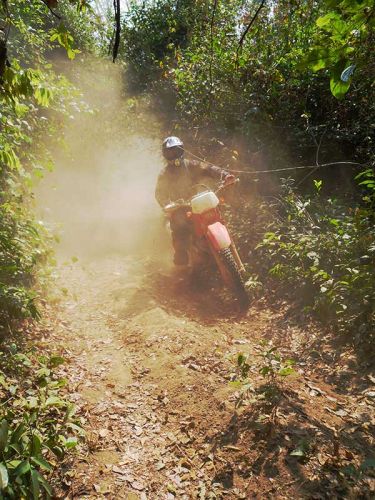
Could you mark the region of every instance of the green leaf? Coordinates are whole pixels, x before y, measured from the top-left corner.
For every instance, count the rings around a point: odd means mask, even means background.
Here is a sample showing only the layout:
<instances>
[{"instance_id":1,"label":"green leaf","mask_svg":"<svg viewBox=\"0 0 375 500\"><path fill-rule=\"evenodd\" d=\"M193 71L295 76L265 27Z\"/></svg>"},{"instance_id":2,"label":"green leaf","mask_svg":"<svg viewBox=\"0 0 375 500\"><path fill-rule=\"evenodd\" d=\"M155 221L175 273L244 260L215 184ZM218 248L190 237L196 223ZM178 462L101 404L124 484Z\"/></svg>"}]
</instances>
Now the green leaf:
<instances>
[{"instance_id":1,"label":"green leaf","mask_svg":"<svg viewBox=\"0 0 375 500\"><path fill-rule=\"evenodd\" d=\"M299 65L298 65L300 69L305 69L306 67L310 69L314 72L316 72L325 68L332 63L332 55L329 48L323 47L314 47L309 53Z\"/></svg>"},{"instance_id":2,"label":"green leaf","mask_svg":"<svg viewBox=\"0 0 375 500\"><path fill-rule=\"evenodd\" d=\"M234 381L230 381L229 383L229 386L235 389L240 389L242 386L242 382L238 380Z\"/></svg>"},{"instance_id":3,"label":"green leaf","mask_svg":"<svg viewBox=\"0 0 375 500\"><path fill-rule=\"evenodd\" d=\"M30 367L32 364L30 358L26 355L22 353L18 353L14 355L14 359L20 362L25 366Z\"/></svg>"},{"instance_id":4,"label":"green leaf","mask_svg":"<svg viewBox=\"0 0 375 500\"><path fill-rule=\"evenodd\" d=\"M246 361L246 355L245 357L244 353L239 353L237 358L237 362L238 366L239 366L243 365Z\"/></svg>"},{"instance_id":5,"label":"green leaf","mask_svg":"<svg viewBox=\"0 0 375 500\"><path fill-rule=\"evenodd\" d=\"M8 472L6 466L2 463L0 463L0 490L4 490L8 485L9 479Z\"/></svg>"},{"instance_id":6,"label":"green leaf","mask_svg":"<svg viewBox=\"0 0 375 500\"><path fill-rule=\"evenodd\" d=\"M16 468L21 462L21 460L12 460L7 462L7 466L8 470L12 470Z\"/></svg>"},{"instance_id":7,"label":"green leaf","mask_svg":"<svg viewBox=\"0 0 375 500\"><path fill-rule=\"evenodd\" d=\"M57 356L52 356L49 361L49 365L52 367L56 367L63 364L65 361L63 357L59 356L55 355Z\"/></svg>"},{"instance_id":8,"label":"green leaf","mask_svg":"<svg viewBox=\"0 0 375 500\"><path fill-rule=\"evenodd\" d=\"M368 179L366 180L365 180L359 183L360 187L362 185L369 186L373 186L375 183L375 179Z\"/></svg>"},{"instance_id":9,"label":"green leaf","mask_svg":"<svg viewBox=\"0 0 375 500\"><path fill-rule=\"evenodd\" d=\"M30 471L30 464L28 460L24 460L18 465L14 471L14 474L16 477L21 476L25 474Z\"/></svg>"},{"instance_id":10,"label":"green leaf","mask_svg":"<svg viewBox=\"0 0 375 500\"><path fill-rule=\"evenodd\" d=\"M2 453L5 449L7 444L8 438L9 425L7 421L8 420L3 419L0 425L0 452Z\"/></svg>"},{"instance_id":11,"label":"green leaf","mask_svg":"<svg viewBox=\"0 0 375 500\"><path fill-rule=\"evenodd\" d=\"M340 77L338 80L336 76L332 76L330 80L330 89L333 96L339 100L343 99L348 90L349 90L350 84L349 82L343 82Z\"/></svg>"},{"instance_id":12,"label":"green leaf","mask_svg":"<svg viewBox=\"0 0 375 500\"><path fill-rule=\"evenodd\" d=\"M32 491L33 499L35 500L39 500L40 496L40 486L39 477L37 471L34 469L32 469L31 472Z\"/></svg>"},{"instance_id":13,"label":"green leaf","mask_svg":"<svg viewBox=\"0 0 375 500\"><path fill-rule=\"evenodd\" d=\"M49 377L51 373L50 369L47 368L47 367L43 367L36 371L36 376L39 378L45 377Z\"/></svg>"},{"instance_id":14,"label":"green leaf","mask_svg":"<svg viewBox=\"0 0 375 500\"><path fill-rule=\"evenodd\" d=\"M283 377L291 375L296 373L294 369L293 368L289 366L290 367L285 367L279 370L278 375L283 376Z\"/></svg>"},{"instance_id":15,"label":"green leaf","mask_svg":"<svg viewBox=\"0 0 375 500\"><path fill-rule=\"evenodd\" d=\"M52 471L53 469L52 465L46 460L44 458L40 457L32 457L32 462L37 465L41 467L44 470L48 471Z\"/></svg>"},{"instance_id":16,"label":"green leaf","mask_svg":"<svg viewBox=\"0 0 375 500\"><path fill-rule=\"evenodd\" d=\"M341 80L341 76L342 72L346 65L345 60L340 60L335 66L332 72L330 82L330 89L335 98L339 100L343 99L350 87L350 81L345 82Z\"/></svg>"},{"instance_id":17,"label":"green leaf","mask_svg":"<svg viewBox=\"0 0 375 500\"><path fill-rule=\"evenodd\" d=\"M307 453L309 450L309 443L306 439L302 439L298 444L298 445L290 454L291 456L304 457L305 457Z\"/></svg>"},{"instance_id":18,"label":"green leaf","mask_svg":"<svg viewBox=\"0 0 375 500\"><path fill-rule=\"evenodd\" d=\"M70 449L76 447L78 445L78 441L76 437L71 437L67 439L66 440L64 444L67 449Z\"/></svg>"},{"instance_id":19,"label":"green leaf","mask_svg":"<svg viewBox=\"0 0 375 500\"><path fill-rule=\"evenodd\" d=\"M301 448L298 447L289 454L292 456L304 457L305 455L305 453L302 448Z\"/></svg>"},{"instance_id":20,"label":"green leaf","mask_svg":"<svg viewBox=\"0 0 375 500\"><path fill-rule=\"evenodd\" d=\"M45 404L47 406L65 406L65 402L60 398L56 396L50 396L47 400Z\"/></svg>"},{"instance_id":21,"label":"green leaf","mask_svg":"<svg viewBox=\"0 0 375 500\"><path fill-rule=\"evenodd\" d=\"M35 433L32 438L31 447L31 455L35 457L36 456L40 455L41 451L41 441L39 437Z\"/></svg>"},{"instance_id":22,"label":"green leaf","mask_svg":"<svg viewBox=\"0 0 375 500\"><path fill-rule=\"evenodd\" d=\"M16 428L12 434L10 439L11 443L17 444L22 437L25 432L26 429L24 424L19 424Z\"/></svg>"},{"instance_id":23,"label":"green leaf","mask_svg":"<svg viewBox=\"0 0 375 500\"><path fill-rule=\"evenodd\" d=\"M51 497L53 492L51 487L42 474L35 470L35 473L41 486L43 487L47 494L47 498L49 498Z\"/></svg>"},{"instance_id":24,"label":"green leaf","mask_svg":"<svg viewBox=\"0 0 375 500\"><path fill-rule=\"evenodd\" d=\"M357 180L363 177L375 178L375 175L372 169L366 169L355 176L355 180Z\"/></svg>"},{"instance_id":25,"label":"green leaf","mask_svg":"<svg viewBox=\"0 0 375 500\"><path fill-rule=\"evenodd\" d=\"M32 396L31 395L28 399L27 397L27 407L30 409L36 408L38 405L38 399L36 397Z\"/></svg>"},{"instance_id":26,"label":"green leaf","mask_svg":"<svg viewBox=\"0 0 375 500\"><path fill-rule=\"evenodd\" d=\"M338 14L334 12L330 12L324 16L320 17L316 20L316 25L321 28L327 27L335 20L339 20L340 18Z\"/></svg>"}]
</instances>

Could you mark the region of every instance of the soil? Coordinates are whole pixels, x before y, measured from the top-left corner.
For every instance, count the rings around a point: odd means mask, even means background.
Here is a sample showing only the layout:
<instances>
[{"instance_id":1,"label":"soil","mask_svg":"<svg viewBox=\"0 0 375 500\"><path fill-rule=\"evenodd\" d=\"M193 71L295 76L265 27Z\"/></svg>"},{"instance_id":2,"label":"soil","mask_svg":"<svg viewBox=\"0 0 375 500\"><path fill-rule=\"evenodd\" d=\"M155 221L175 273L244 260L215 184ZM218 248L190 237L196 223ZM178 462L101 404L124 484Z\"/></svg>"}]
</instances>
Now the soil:
<instances>
[{"instance_id":1,"label":"soil","mask_svg":"<svg viewBox=\"0 0 375 500\"><path fill-rule=\"evenodd\" d=\"M197 284L160 262L128 255L102 258L85 263L64 263L59 268L62 296L59 303L48 306L43 325L44 341L54 351L60 351L68 361L62 371L70 381L70 399L76 403L86 431L86 438L73 460L64 464L60 498L161 499L374 498L375 480L369 459L374 458L374 380L369 367L354 348L342 343L334 343L335 336L320 329L304 317L291 317L287 303L267 304L262 298L243 313L216 280ZM282 359L295 359L294 374L284 377L259 373L266 365L277 368L277 360L267 364L261 353L274 346ZM229 383L236 378L237 358L240 351L248 356L250 388Z\"/></svg>"}]
</instances>

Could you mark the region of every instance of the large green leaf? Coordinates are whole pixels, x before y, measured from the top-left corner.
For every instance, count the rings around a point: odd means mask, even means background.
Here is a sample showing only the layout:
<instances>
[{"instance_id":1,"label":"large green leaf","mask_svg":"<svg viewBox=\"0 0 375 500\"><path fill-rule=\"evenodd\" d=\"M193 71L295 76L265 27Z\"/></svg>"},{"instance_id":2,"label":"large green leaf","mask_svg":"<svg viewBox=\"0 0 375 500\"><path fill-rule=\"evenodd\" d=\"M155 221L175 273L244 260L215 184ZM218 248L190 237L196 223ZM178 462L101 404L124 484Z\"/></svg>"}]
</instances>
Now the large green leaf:
<instances>
[{"instance_id":1,"label":"large green leaf","mask_svg":"<svg viewBox=\"0 0 375 500\"><path fill-rule=\"evenodd\" d=\"M331 92L336 98L340 100L344 98L346 94L350 87L350 81L343 82L341 78L341 75L347 64L344 60L340 60L335 66L331 74L330 84L330 88Z\"/></svg>"},{"instance_id":2,"label":"large green leaf","mask_svg":"<svg viewBox=\"0 0 375 500\"><path fill-rule=\"evenodd\" d=\"M316 25L321 28L324 28L329 27L330 24L335 20L341 19L337 13L333 12L330 12L325 15L321 17L319 17L316 21Z\"/></svg>"},{"instance_id":3,"label":"large green leaf","mask_svg":"<svg viewBox=\"0 0 375 500\"><path fill-rule=\"evenodd\" d=\"M309 68L314 72L324 69L332 63L332 55L330 50L326 47L314 47L298 66L301 69Z\"/></svg>"},{"instance_id":4,"label":"large green leaf","mask_svg":"<svg viewBox=\"0 0 375 500\"><path fill-rule=\"evenodd\" d=\"M14 471L14 474L17 478L17 476L21 476L25 474L30 471L30 464L28 460L24 460L18 465Z\"/></svg>"},{"instance_id":5,"label":"large green leaf","mask_svg":"<svg viewBox=\"0 0 375 500\"><path fill-rule=\"evenodd\" d=\"M34 500L38 500L40 497L40 485L39 478L38 474L36 470L32 469L31 472L32 490L33 498Z\"/></svg>"},{"instance_id":6,"label":"large green leaf","mask_svg":"<svg viewBox=\"0 0 375 500\"><path fill-rule=\"evenodd\" d=\"M0 463L0 490L4 490L8 485L9 480L8 473L6 466L2 463Z\"/></svg>"},{"instance_id":7,"label":"large green leaf","mask_svg":"<svg viewBox=\"0 0 375 500\"><path fill-rule=\"evenodd\" d=\"M26 428L24 424L19 424L16 428L12 434L10 439L11 443L17 444L25 432L26 430Z\"/></svg>"},{"instance_id":8,"label":"large green leaf","mask_svg":"<svg viewBox=\"0 0 375 500\"><path fill-rule=\"evenodd\" d=\"M41 457L33 457L32 460L32 462L39 466L43 469L47 471L52 471L52 469L53 469L51 465L48 461Z\"/></svg>"},{"instance_id":9,"label":"large green leaf","mask_svg":"<svg viewBox=\"0 0 375 500\"><path fill-rule=\"evenodd\" d=\"M53 492L51 486L44 477L44 476L37 471L35 469L35 474L40 484L44 489L46 494L46 497L49 499L52 495Z\"/></svg>"}]
</instances>

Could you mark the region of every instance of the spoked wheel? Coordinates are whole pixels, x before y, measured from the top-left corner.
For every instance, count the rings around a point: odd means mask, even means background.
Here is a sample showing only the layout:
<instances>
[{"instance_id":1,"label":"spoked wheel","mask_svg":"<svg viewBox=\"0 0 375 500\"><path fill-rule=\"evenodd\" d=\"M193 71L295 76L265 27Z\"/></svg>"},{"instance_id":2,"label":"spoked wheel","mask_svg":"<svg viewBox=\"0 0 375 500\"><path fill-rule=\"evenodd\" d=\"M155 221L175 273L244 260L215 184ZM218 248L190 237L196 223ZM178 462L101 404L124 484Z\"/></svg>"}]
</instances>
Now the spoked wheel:
<instances>
[{"instance_id":1,"label":"spoked wheel","mask_svg":"<svg viewBox=\"0 0 375 500\"><path fill-rule=\"evenodd\" d=\"M225 282L233 291L243 307L247 306L249 303L249 298L246 289L245 285L245 281L236 262L232 252L231 248L226 248L221 250L219 254L218 264L223 278Z\"/></svg>"}]
</instances>

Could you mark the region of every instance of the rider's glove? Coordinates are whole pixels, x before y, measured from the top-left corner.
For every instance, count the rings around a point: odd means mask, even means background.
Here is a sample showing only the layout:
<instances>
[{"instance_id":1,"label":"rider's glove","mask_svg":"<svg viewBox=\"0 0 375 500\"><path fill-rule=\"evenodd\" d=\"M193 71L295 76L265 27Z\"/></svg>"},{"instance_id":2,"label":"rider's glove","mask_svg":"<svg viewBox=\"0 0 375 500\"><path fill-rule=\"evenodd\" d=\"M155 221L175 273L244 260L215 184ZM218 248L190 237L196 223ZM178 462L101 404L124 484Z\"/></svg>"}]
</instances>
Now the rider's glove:
<instances>
[{"instance_id":1,"label":"rider's glove","mask_svg":"<svg viewBox=\"0 0 375 500\"><path fill-rule=\"evenodd\" d=\"M235 176L232 174L227 174L224 178L224 183L227 184L228 184L234 181L235 180Z\"/></svg>"}]
</instances>

